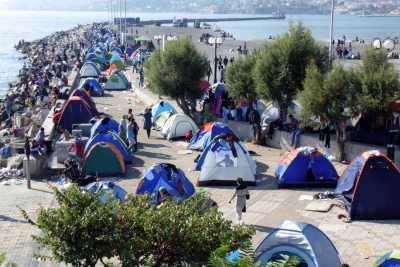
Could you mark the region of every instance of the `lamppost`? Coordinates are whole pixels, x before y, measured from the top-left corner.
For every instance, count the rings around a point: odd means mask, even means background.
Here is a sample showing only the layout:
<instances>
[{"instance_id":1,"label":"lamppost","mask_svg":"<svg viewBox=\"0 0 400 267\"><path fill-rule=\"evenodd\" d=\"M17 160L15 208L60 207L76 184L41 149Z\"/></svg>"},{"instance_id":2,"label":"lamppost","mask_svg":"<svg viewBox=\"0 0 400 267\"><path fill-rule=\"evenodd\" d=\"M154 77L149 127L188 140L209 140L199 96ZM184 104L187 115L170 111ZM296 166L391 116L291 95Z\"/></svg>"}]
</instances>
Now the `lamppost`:
<instances>
[{"instance_id":1,"label":"lamppost","mask_svg":"<svg viewBox=\"0 0 400 267\"><path fill-rule=\"evenodd\" d=\"M333 43L334 25L334 16L335 4L335 0L331 0L331 18L330 33L330 37L329 54L329 62L332 63L333 61Z\"/></svg>"},{"instance_id":2,"label":"lamppost","mask_svg":"<svg viewBox=\"0 0 400 267\"><path fill-rule=\"evenodd\" d=\"M217 51L218 45L222 45L223 41L224 40L220 37L210 37L208 41L209 44L213 44L214 46L214 83L217 83L218 79L217 81Z\"/></svg>"}]
</instances>

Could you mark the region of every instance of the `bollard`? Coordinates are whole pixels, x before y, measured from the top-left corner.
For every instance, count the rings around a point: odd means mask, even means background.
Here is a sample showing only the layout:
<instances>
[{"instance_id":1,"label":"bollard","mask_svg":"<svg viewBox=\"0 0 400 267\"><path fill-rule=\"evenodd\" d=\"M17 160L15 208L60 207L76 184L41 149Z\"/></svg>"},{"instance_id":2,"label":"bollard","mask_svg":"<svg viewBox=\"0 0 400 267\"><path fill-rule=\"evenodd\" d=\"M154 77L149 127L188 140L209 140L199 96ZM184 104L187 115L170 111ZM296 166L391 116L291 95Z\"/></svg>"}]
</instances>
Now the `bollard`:
<instances>
[{"instance_id":1,"label":"bollard","mask_svg":"<svg viewBox=\"0 0 400 267\"><path fill-rule=\"evenodd\" d=\"M25 173L27 181L27 188L30 189L31 189L31 182L30 167L30 161L29 157L27 157L25 169Z\"/></svg>"}]
</instances>

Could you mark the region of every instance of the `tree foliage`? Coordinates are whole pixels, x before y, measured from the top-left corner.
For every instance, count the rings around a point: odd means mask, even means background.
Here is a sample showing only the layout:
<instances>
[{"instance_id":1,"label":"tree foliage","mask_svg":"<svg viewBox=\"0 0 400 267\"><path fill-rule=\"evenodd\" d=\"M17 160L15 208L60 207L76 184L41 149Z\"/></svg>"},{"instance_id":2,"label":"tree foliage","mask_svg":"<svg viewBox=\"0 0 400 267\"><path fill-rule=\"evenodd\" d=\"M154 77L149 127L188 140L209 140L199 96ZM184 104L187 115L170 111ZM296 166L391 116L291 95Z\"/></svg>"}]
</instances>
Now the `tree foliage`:
<instances>
[{"instance_id":1,"label":"tree foliage","mask_svg":"<svg viewBox=\"0 0 400 267\"><path fill-rule=\"evenodd\" d=\"M398 73L395 69L394 65L389 62L385 50L381 49L374 49L370 48L365 51L363 55L363 61L361 66L358 71L361 83L361 91L359 97L359 105L364 112L370 112L385 111L389 108L390 103L397 99L400 95L399 77Z\"/></svg>"},{"instance_id":2,"label":"tree foliage","mask_svg":"<svg viewBox=\"0 0 400 267\"><path fill-rule=\"evenodd\" d=\"M307 74L304 84L304 90L299 93L298 99L303 108L301 112L304 119L309 119L313 117L320 118L323 123L330 123L335 126L337 134L337 140L340 150L340 158L344 161L344 143L346 140L346 124L348 120L359 112L357 102L357 98L359 93L360 83L358 78L354 71L348 71L339 66L335 66L330 72L325 75L321 74L315 65L311 65L307 70Z\"/></svg>"},{"instance_id":3,"label":"tree foliage","mask_svg":"<svg viewBox=\"0 0 400 267\"><path fill-rule=\"evenodd\" d=\"M265 47L260 53L254 71L254 78L258 95L263 99L275 101L280 105L281 119L285 119L288 107L298 92L302 90L304 81L306 74L306 69L309 64L314 62L321 72L326 72L328 68L328 53L326 48L321 46L314 40L310 31L301 24L291 25L289 31L270 45Z\"/></svg>"},{"instance_id":4,"label":"tree foliage","mask_svg":"<svg viewBox=\"0 0 400 267\"><path fill-rule=\"evenodd\" d=\"M37 221L33 222L41 231L41 235L33 237L51 253L50 259L76 266L93 266L100 262L104 264L110 258L116 259L121 266L178 266L202 264L206 264L212 252L223 245L232 246L249 247L251 238L255 231L252 227L242 226L234 226L231 221L226 220L216 207L210 207L211 201L207 195L199 194L182 203L168 201L157 207L152 205L148 197L130 196L127 202L121 203L113 201L103 204L99 200L101 196L81 192L79 188L74 187L65 192L56 191L56 198L59 205L55 208L41 209Z\"/></svg>"},{"instance_id":5,"label":"tree foliage","mask_svg":"<svg viewBox=\"0 0 400 267\"><path fill-rule=\"evenodd\" d=\"M245 98L246 99L250 99L256 96L255 84L253 74L252 76L253 70L256 62L257 56L257 52L244 58L240 58L228 66L226 74L226 78L227 84L229 88L229 92L230 96L234 98L239 99Z\"/></svg>"},{"instance_id":6,"label":"tree foliage","mask_svg":"<svg viewBox=\"0 0 400 267\"><path fill-rule=\"evenodd\" d=\"M58 208L42 209L40 211L37 220L34 224L41 230L41 234L33 237L39 244L48 249L51 253L51 259L57 262L64 262L76 266L95 266L98 261L114 256L113 248L118 241L113 234L117 219L114 213L117 203L112 200L103 205L100 200L100 195L96 195L88 193L82 193L78 187L73 187L64 193L55 189L55 194L58 205ZM29 218L26 219L33 223Z\"/></svg>"},{"instance_id":7,"label":"tree foliage","mask_svg":"<svg viewBox=\"0 0 400 267\"><path fill-rule=\"evenodd\" d=\"M199 53L189 38L185 38L174 41L167 42L164 50L155 51L151 56L145 66L147 79L151 90L156 93L174 98L186 114L191 115L190 104L200 97L202 93L199 87L200 81L204 77L208 67L208 63L207 58Z\"/></svg>"}]
</instances>

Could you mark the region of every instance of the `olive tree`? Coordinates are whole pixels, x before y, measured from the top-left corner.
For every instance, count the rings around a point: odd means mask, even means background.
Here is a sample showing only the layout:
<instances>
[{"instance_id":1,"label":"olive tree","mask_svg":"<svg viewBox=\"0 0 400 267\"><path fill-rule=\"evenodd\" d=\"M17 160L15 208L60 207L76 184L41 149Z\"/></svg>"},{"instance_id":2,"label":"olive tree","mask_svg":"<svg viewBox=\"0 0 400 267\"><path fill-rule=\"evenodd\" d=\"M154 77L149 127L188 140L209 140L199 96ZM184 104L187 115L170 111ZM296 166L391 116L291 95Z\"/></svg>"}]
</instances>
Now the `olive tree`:
<instances>
[{"instance_id":1,"label":"olive tree","mask_svg":"<svg viewBox=\"0 0 400 267\"><path fill-rule=\"evenodd\" d=\"M201 96L202 92L199 87L200 81L205 75L209 65L207 59L204 55L200 54L189 38L184 38L175 41L171 41L167 43L164 50L159 50L153 53L145 65L147 80L152 91L160 95L169 96L176 100L180 108L188 115L193 117L191 105L197 99Z\"/></svg>"},{"instance_id":2,"label":"olive tree","mask_svg":"<svg viewBox=\"0 0 400 267\"><path fill-rule=\"evenodd\" d=\"M279 104L281 120L286 120L287 110L297 93L302 90L304 81L306 74L306 69L308 65L314 62L321 72L326 72L329 66L328 61L328 50L316 42L312 36L311 32L300 23L296 25L291 25L289 31L270 44L266 46L260 51L253 74L258 95L263 99L273 101Z\"/></svg>"},{"instance_id":3,"label":"olive tree","mask_svg":"<svg viewBox=\"0 0 400 267\"><path fill-rule=\"evenodd\" d=\"M386 53L383 49L375 49L369 48L363 54L362 64L357 72L361 82L361 89L359 97L359 104L361 109L365 112L370 112L387 111L390 104L400 96L399 76L393 64L388 61Z\"/></svg>"},{"instance_id":4,"label":"olive tree","mask_svg":"<svg viewBox=\"0 0 400 267\"><path fill-rule=\"evenodd\" d=\"M226 75L226 80L229 91L230 96L236 99L253 99L256 95L256 87L253 75L252 75L254 67L256 62L257 56L257 51L249 56L235 60L232 64L228 65Z\"/></svg>"},{"instance_id":5,"label":"olive tree","mask_svg":"<svg viewBox=\"0 0 400 267\"><path fill-rule=\"evenodd\" d=\"M346 125L351 118L359 113L359 108L357 104L360 85L359 79L353 70L346 70L340 66L335 66L330 72L325 75L322 74L315 65L311 65L307 70L306 78L304 84L304 90L299 93L298 98L302 107L302 118L309 119L313 117L318 117L323 121L334 125L336 132L336 139L339 150L339 157L341 161L345 160Z\"/></svg>"}]
</instances>

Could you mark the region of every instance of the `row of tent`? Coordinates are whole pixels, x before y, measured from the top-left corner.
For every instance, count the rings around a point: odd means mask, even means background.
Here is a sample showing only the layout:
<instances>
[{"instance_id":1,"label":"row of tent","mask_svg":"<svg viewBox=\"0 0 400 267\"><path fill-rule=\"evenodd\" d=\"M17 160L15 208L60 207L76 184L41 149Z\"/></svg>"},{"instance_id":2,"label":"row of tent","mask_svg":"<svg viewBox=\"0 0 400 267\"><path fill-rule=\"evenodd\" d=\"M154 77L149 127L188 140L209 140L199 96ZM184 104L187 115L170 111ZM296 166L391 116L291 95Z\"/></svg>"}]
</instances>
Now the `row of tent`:
<instances>
[{"instance_id":1,"label":"row of tent","mask_svg":"<svg viewBox=\"0 0 400 267\"><path fill-rule=\"evenodd\" d=\"M104 37L98 38L98 36L94 36L91 38L96 38L100 41L95 45L87 51L84 63L79 72L81 78L99 78L101 75L101 71L104 69L108 77L107 81L104 86L104 90L126 90L130 88L131 84L123 73L125 67L123 58L125 53L118 47L111 47L108 53L105 47L105 42L109 47L110 43L107 44L108 41L113 42L111 37L109 33L105 33Z\"/></svg>"},{"instance_id":2,"label":"row of tent","mask_svg":"<svg viewBox=\"0 0 400 267\"><path fill-rule=\"evenodd\" d=\"M222 123L214 122L207 123L199 130L191 118L184 114L177 113L176 109L168 102L162 101L152 107L152 120L154 128L161 131L161 135L169 140L177 138L184 137L190 130L195 134L189 144L188 148L192 150L203 150L202 154L197 162L196 169L200 171L199 185L220 184L234 184L237 178L241 178L248 184L255 184L256 174L256 163L231 129L226 125Z\"/></svg>"},{"instance_id":3,"label":"row of tent","mask_svg":"<svg viewBox=\"0 0 400 267\"><path fill-rule=\"evenodd\" d=\"M351 219L400 219L400 206L397 204L399 200L398 193L400 186L400 171L392 161L379 151L370 151L366 152L354 159L344 172L340 178L332 164L321 152L314 148L304 147L292 151L283 157L275 172L279 187L336 187L335 194L343 203Z\"/></svg>"},{"instance_id":4,"label":"row of tent","mask_svg":"<svg viewBox=\"0 0 400 267\"><path fill-rule=\"evenodd\" d=\"M122 71L120 70L115 71L109 75L107 81L104 85L103 89L97 87L101 84L99 84L97 79L101 76L101 73L98 67L95 63L91 62L85 62L81 68L79 74L81 78L88 78L91 80L96 80L96 82L93 82L95 87L97 88L96 92L98 91L102 92L104 88L104 90L126 90L130 88L131 84Z\"/></svg>"}]
</instances>

